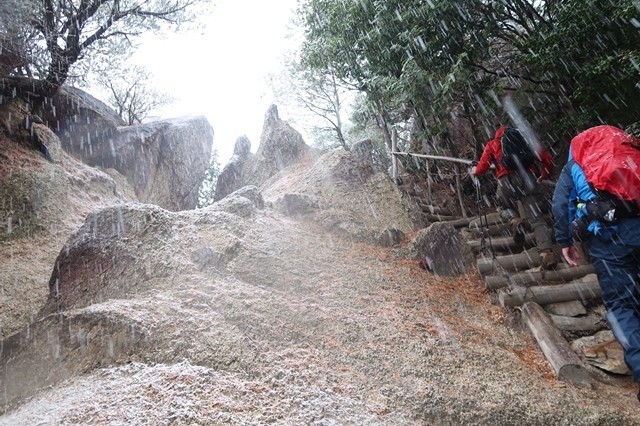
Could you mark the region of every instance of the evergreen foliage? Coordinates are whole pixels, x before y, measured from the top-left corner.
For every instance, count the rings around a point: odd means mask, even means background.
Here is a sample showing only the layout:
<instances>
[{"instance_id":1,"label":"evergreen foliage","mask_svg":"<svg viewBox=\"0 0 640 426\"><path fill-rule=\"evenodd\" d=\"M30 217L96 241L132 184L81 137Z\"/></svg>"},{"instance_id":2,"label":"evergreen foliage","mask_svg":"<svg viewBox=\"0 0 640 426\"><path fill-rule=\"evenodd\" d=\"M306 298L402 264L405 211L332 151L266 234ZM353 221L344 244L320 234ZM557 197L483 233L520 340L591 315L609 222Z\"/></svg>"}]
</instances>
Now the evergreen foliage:
<instances>
[{"instance_id":1,"label":"evergreen foliage","mask_svg":"<svg viewBox=\"0 0 640 426\"><path fill-rule=\"evenodd\" d=\"M448 130L455 112L459 109L472 127L471 145L484 141L495 129L496 120L505 118L503 99L507 96L514 100L519 110L548 144L565 143L580 129L603 123L624 127L636 121L640 112L640 6L632 0L605 1L601 0L518 0L510 1L462 0L453 2L448 0L360 0L355 2L340 0L305 0L299 10L306 36L301 55L303 65L311 69L334 69L337 77L352 82L366 97L366 103L381 124L388 140L389 128L399 123L415 122L413 133L416 140L427 139L435 146L450 151Z\"/></svg>"}]
</instances>

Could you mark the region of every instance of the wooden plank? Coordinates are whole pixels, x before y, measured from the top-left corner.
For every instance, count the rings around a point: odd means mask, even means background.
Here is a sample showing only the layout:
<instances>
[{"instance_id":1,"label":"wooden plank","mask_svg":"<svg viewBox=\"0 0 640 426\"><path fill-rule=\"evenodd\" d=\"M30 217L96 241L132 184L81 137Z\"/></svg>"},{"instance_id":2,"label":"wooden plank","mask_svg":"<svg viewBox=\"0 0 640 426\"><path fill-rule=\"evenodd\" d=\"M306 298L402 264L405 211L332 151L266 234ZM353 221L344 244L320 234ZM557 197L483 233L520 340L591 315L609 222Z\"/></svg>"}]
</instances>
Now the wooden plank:
<instances>
[{"instance_id":1,"label":"wooden plank","mask_svg":"<svg viewBox=\"0 0 640 426\"><path fill-rule=\"evenodd\" d=\"M499 302L502 307L512 307L521 305L531 301L540 304L554 303L573 300L577 300L586 301L601 298L601 293L598 281L589 281L587 282L576 282L564 284L540 286L522 287L517 286L509 289L501 289L498 293L498 298Z\"/></svg>"},{"instance_id":2,"label":"wooden plank","mask_svg":"<svg viewBox=\"0 0 640 426\"><path fill-rule=\"evenodd\" d=\"M522 310L523 320L533 335L542 351L554 370L558 380L575 384L592 384L593 378L589 372L584 366L576 353L575 353L544 311L537 303L529 302L523 306Z\"/></svg>"}]
</instances>

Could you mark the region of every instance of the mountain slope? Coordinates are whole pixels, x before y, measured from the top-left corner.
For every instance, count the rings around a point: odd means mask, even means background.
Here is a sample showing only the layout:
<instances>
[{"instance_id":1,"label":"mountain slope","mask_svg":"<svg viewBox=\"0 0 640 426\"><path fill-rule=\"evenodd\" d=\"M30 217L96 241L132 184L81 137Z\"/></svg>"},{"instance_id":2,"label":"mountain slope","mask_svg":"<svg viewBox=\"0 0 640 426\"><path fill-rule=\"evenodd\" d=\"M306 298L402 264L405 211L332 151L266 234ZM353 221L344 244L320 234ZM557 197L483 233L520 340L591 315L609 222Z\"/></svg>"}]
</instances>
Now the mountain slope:
<instances>
[{"instance_id":1,"label":"mountain slope","mask_svg":"<svg viewBox=\"0 0 640 426\"><path fill-rule=\"evenodd\" d=\"M4 353L13 352L3 371L15 369L16 377L26 377L24 372L47 368L50 378L58 367L58 380L19 403L0 418L0 425L67 424L429 424L640 424L633 389L597 385L594 389L571 387L557 381L529 334L513 324L500 308L492 305L480 279L473 274L457 277L437 277L417 267L414 261L397 257L398 249L372 245L331 232L316 216L289 216L278 209L280 193L263 188L271 197L262 202L258 189L226 198L209 209L174 214L151 206L132 204L120 205L123 232L109 238L99 224L114 211L106 209L91 216L66 245L79 244L93 231L103 243L96 252L106 254L137 250L139 257L116 256L111 268L86 279L103 285L103 301L82 301L59 314L44 315L31 325L21 350L5 345ZM293 175L283 172L271 187L280 186Z\"/></svg>"}]
</instances>

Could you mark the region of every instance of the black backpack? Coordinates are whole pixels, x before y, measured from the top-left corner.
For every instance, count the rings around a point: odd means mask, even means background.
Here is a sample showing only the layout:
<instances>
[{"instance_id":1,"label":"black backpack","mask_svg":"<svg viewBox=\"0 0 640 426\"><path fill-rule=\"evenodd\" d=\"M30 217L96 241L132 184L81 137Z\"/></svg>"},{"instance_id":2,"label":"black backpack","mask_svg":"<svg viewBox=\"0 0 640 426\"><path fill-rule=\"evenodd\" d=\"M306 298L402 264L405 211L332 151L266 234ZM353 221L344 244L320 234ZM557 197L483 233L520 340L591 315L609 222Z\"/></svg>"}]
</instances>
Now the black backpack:
<instances>
[{"instance_id":1,"label":"black backpack","mask_svg":"<svg viewBox=\"0 0 640 426\"><path fill-rule=\"evenodd\" d=\"M508 127L505 130L501 138L502 158L502 165L508 170L528 170L535 162L537 158L522 135L519 130Z\"/></svg>"}]
</instances>

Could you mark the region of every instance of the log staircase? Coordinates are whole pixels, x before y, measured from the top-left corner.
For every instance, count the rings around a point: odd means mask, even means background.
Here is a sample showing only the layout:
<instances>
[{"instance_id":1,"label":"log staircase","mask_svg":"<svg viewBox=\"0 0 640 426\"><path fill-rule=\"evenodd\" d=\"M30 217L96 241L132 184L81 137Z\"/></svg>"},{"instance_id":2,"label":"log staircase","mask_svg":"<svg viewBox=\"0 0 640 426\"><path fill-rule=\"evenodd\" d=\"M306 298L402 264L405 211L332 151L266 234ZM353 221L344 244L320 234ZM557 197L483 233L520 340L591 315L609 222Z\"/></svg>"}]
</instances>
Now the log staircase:
<instances>
[{"instance_id":1,"label":"log staircase","mask_svg":"<svg viewBox=\"0 0 640 426\"><path fill-rule=\"evenodd\" d=\"M601 303L598 281L592 266L586 263L577 267L571 267L562 261L554 270L541 270L533 234L526 235L525 242L521 245L514 243L509 225L495 212L472 217L462 217L450 213L451 208L434 206L433 199L429 199L423 186L407 178L398 187L422 209L424 223L448 222L460 233L476 256L475 270L482 277L494 303L499 305L528 328L555 372L558 380L579 385L590 385L597 381L612 385L627 385L631 382L622 359L622 349L612 336L605 318L605 310ZM601 339L585 344L578 340L590 337ZM553 247L558 259L562 259L560 247Z\"/></svg>"}]
</instances>

